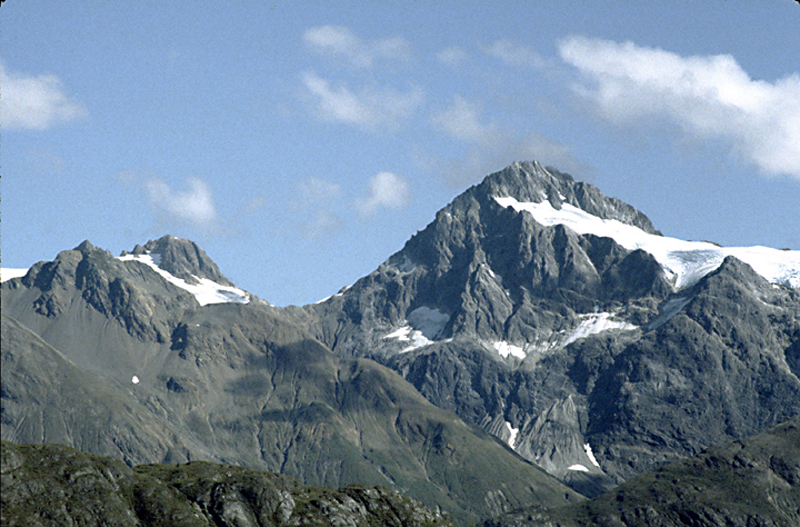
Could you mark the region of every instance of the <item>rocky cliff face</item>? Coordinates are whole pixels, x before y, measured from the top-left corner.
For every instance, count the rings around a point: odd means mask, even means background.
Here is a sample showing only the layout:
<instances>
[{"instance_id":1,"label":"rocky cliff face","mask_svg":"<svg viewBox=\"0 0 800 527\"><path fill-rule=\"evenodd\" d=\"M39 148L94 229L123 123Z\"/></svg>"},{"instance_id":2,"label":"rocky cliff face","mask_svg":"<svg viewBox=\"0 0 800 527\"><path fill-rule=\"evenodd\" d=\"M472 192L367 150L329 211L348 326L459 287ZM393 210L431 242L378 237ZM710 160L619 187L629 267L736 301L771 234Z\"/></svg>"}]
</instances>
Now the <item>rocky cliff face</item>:
<instances>
[{"instance_id":1,"label":"rocky cliff face","mask_svg":"<svg viewBox=\"0 0 800 527\"><path fill-rule=\"evenodd\" d=\"M122 256L142 256L151 255L155 257L155 265L174 276L192 284L197 283L199 279L208 279L224 286L234 286L221 272L218 267L196 243L171 236L165 236L157 240L151 240L143 246L138 245L130 252L123 252Z\"/></svg>"},{"instance_id":2,"label":"rocky cliff face","mask_svg":"<svg viewBox=\"0 0 800 527\"><path fill-rule=\"evenodd\" d=\"M644 214L586 184L535 163L521 163L490 176L443 208L429 225L375 271L345 291L293 315L339 355L370 357L398 371L436 405L452 410L509 444L515 451L589 494L718 442L758 432L800 412L800 388L795 357L800 326L800 297L796 288L769 282L734 257L709 256L717 250L712 245L669 253L671 269L642 249L625 248L616 238L571 230L569 215L651 236L651 245L660 243L658 233ZM542 222L521 207L506 204L544 204L551 215L564 215L566 223Z\"/></svg>"}]
</instances>

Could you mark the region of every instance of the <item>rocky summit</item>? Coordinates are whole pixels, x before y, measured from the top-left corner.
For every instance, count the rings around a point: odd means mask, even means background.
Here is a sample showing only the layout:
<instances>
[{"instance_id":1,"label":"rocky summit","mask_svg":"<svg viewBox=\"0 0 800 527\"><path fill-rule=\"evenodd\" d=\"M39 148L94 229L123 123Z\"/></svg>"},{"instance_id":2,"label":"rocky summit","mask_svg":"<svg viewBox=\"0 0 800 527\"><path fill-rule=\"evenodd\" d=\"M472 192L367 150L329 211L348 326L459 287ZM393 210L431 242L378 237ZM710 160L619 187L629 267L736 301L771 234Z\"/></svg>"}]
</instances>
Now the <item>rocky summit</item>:
<instances>
[{"instance_id":1,"label":"rocky summit","mask_svg":"<svg viewBox=\"0 0 800 527\"><path fill-rule=\"evenodd\" d=\"M703 453L710 448L763 433L800 416L800 252L757 248L726 248L707 242L689 242L663 236L641 211L555 169L529 162L513 164L460 194L375 271L326 300L313 305L278 308L231 283L196 243L166 235L115 257L87 242L2 283L2 438L17 443L56 443L120 459L128 465L209 461L272 471L314 486L379 485L400 492L467 525L518 509L545 511L576 504Z\"/></svg>"}]
</instances>

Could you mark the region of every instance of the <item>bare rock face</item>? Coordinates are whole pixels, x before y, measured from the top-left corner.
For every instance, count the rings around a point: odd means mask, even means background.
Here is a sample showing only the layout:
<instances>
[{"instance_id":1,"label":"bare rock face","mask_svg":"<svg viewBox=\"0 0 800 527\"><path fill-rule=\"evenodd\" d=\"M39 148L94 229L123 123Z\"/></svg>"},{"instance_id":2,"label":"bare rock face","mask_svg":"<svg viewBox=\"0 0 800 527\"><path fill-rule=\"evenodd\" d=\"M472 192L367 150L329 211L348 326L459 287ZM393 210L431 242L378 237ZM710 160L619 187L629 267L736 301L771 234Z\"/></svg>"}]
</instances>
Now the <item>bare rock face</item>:
<instances>
[{"instance_id":1,"label":"bare rock face","mask_svg":"<svg viewBox=\"0 0 800 527\"><path fill-rule=\"evenodd\" d=\"M170 274L191 284L197 283L199 278L205 278L222 285L229 286L234 286L220 271L216 263L194 242L172 236L167 235L155 240L150 240L143 247L138 245L129 253L123 251L123 256L130 254L137 256L146 255L153 255L157 266Z\"/></svg>"},{"instance_id":2,"label":"bare rock face","mask_svg":"<svg viewBox=\"0 0 800 527\"><path fill-rule=\"evenodd\" d=\"M560 224L545 227L531 216L500 205L496 198L512 197L519 202L548 203L556 210L570 205L604 220L613 220L651 234L659 234L644 214L588 185L535 163L519 163L493 175L461 194L379 268L329 300L292 314L339 355L370 357L398 371L434 404L451 410L509 444L519 454L590 495L663 464L718 443L756 433L800 413L800 381L797 376L800 329L800 291L769 283L744 263L731 257L692 287L676 288L659 262L643 249L627 250L611 238L579 234ZM554 411L567 400L575 408L568 423ZM598 464L587 463L586 450L592 450Z\"/></svg>"}]
</instances>

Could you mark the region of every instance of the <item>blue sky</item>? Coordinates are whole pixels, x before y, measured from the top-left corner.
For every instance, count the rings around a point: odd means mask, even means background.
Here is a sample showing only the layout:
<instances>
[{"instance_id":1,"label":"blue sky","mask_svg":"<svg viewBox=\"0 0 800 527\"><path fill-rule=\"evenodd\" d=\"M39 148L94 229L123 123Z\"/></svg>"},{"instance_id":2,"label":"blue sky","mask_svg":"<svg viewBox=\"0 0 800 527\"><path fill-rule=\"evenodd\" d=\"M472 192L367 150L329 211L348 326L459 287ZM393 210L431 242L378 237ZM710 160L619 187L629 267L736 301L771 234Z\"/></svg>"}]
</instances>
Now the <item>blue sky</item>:
<instances>
[{"instance_id":1,"label":"blue sky","mask_svg":"<svg viewBox=\"0 0 800 527\"><path fill-rule=\"evenodd\" d=\"M514 161L536 159L589 182L644 211L665 235L732 246L759 245L800 249L800 5L791 0L679 2L454 2L340 2L68 1L6 0L0 7L0 166L2 170L2 267L23 268L87 240L116 254L167 233L196 240L235 284L277 305L316 302L372 271L461 191Z\"/></svg>"}]
</instances>

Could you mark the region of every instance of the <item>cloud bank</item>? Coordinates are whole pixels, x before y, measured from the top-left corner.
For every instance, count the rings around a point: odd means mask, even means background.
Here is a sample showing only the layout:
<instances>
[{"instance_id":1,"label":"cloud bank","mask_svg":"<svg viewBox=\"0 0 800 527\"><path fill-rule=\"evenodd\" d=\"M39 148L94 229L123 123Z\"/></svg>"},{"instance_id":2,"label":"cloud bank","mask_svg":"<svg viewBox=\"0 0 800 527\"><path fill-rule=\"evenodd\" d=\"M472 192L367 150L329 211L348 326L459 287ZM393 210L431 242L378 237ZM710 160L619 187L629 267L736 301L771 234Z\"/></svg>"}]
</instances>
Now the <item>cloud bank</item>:
<instances>
[{"instance_id":1,"label":"cloud bank","mask_svg":"<svg viewBox=\"0 0 800 527\"><path fill-rule=\"evenodd\" d=\"M593 102L601 115L611 121L620 124L655 116L663 117L677 124L687 135L701 139L720 138L728 141L738 153L767 174L784 174L800 179L800 75L795 73L771 83L761 80L752 80L731 55L697 56L685 57L659 49L641 47L629 42L623 43L575 36L562 41L559 48L561 58L584 74L591 82L574 86L575 92Z\"/></svg>"},{"instance_id":2,"label":"cloud bank","mask_svg":"<svg viewBox=\"0 0 800 527\"><path fill-rule=\"evenodd\" d=\"M493 124L484 124L480 122L480 107L459 95L455 95L451 106L443 111L433 115L431 119L434 125L451 136L463 141L486 144L491 143L498 134L498 127Z\"/></svg>"},{"instance_id":3,"label":"cloud bank","mask_svg":"<svg viewBox=\"0 0 800 527\"><path fill-rule=\"evenodd\" d=\"M456 68L462 64L469 61L470 58L467 52L458 46L450 46L437 53L436 57L438 61L448 66Z\"/></svg>"},{"instance_id":4,"label":"cloud bank","mask_svg":"<svg viewBox=\"0 0 800 527\"><path fill-rule=\"evenodd\" d=\"M331 210L334 202L338 199L341 193L340 185L314 177L310 177L298 184L298 193L297 198L292 208L303 215L302 225L304 238L312 240L319 240L325 238L333 232L339 229L343 223L336 213Z\"/></svg>"},{"instance_id":5,"label":"cloud bank","mask_svg":"<svg viewBox=\"0 0 800 527\"><path fill-rule=\"evenodd\" d=\"M61 82L57 76L47 74L36 76L31 76L6 70L5 65L0 61L0 126L6 130L21 129L43 130L55 125L74 120L88 115L87 109L81 102L73 100L66 95Z\"/></svg>"}]
</instances>

